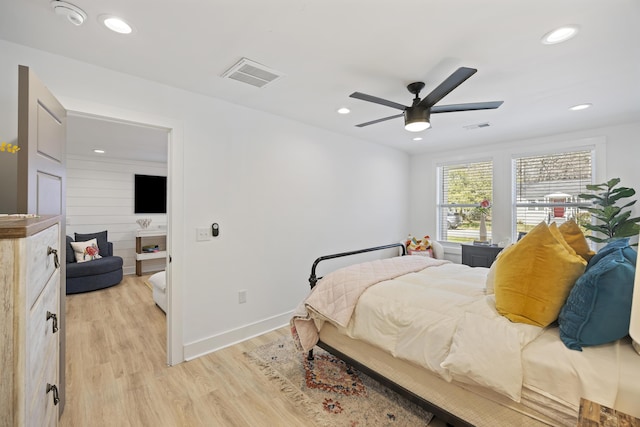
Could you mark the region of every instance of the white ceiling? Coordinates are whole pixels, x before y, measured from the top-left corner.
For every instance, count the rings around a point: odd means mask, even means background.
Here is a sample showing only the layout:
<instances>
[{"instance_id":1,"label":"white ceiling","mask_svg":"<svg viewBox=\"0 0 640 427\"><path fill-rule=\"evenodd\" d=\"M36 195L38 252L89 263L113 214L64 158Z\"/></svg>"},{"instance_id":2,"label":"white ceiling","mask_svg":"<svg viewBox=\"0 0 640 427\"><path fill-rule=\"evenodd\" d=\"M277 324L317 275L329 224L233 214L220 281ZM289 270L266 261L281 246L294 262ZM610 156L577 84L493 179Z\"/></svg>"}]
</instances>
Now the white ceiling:
<instances>
[{"instance_id":1,"label":"white ceiling","mask_svg":"<svg viewBox=\"0 0 640 427\"><path fill-rule=\"evenodd\" d=\"M76 155L89 156L103 156L112 158L166 163L168 154L168 135L167 130L158 128L110 120L103 118L73 114L68 116L67 123L67 153ZM96 154L93 149L100 149L106 152L102 154Z\"/></svg>"},{"instance_id":2,"label":"white ceiling","mask_svg":"<svg viewBox=\"0 0 640 427\"><path fill-rule=\"evenodd\" d=\"M88 14L88 20L78 28L53 13L48 0L1 1L0 38L10 41L286 117L326 129L394 147L413 153L459 148L570 131L640 119L640 2L636 0L338 0L245 0L223 1L112 0L108 1L69 0ZM358 91L408 105L413 97L404 86L414 81L425 81L424 96L460 66L478 68L478 72L436 105L501 100L505 103L497 110L449 113L432 115L432 128L422 133L424 141L412 141L413 134L404 130L401 118L358 129L353 125L399 113L391 108L349 98L349 94ZM261 89L219 76L244 56L283 73L284 77ZM545 32L565 24L579 24L581 31L576 37L560 45L544 45L539 41ZM135 27L134 35L124 36L107 31L96 19L101 14L120 15ZM588 101L593 108L573 113L567 107ZM464 126L488 122L491 126L467 131ZM353 111L348 115L337 115L336 110L344 105Z\"/></svg>"}]
</instances>

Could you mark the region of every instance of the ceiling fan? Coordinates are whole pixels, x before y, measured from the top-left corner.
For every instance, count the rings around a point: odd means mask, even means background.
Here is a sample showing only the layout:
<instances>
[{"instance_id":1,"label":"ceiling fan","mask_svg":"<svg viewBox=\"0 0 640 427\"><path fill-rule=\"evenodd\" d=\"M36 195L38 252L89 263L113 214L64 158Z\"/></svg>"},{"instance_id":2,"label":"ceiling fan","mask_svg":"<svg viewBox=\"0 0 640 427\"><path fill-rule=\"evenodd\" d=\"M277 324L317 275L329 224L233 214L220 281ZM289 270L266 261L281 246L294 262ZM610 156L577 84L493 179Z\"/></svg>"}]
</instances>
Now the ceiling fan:
<instances>
[{"instance_id":1,"label":"ceiling fan","mask_svg":"<svg viewBox=\"0 0 640 427\"><path fill-rule=\"evenodd\" d=\"M402 110L403 113L355 125L359 128L404 116L405 120L405 129L414 132L422 131L430 127L430 113L439 113L476 110L495 109L502 105L503 101L483 102L434 106L444 97L478 71L477 70L465 67L460 67L429 94L421 100L419 96L420 92L426 85L422 82L414 82L407 86L408 91L415 95L411 107L377 97L358 92L351 93L350 97L383 105Z\"/></svg>"}]
</instances>

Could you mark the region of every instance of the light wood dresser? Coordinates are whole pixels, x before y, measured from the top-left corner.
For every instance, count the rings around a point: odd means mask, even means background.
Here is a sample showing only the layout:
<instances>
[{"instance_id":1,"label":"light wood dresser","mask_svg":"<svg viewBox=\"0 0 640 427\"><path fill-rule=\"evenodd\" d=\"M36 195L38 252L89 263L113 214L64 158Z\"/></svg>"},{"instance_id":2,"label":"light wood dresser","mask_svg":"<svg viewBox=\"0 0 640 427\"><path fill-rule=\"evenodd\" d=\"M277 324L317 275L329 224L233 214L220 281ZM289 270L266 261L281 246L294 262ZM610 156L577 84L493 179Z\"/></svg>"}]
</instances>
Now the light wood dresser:
<instances>
[{"instance_id":1,"label":"light wood dresser","mask_svg":"<svg viewBox=\"0 0 640 427\"><path fill-rule=\"evenodd\" d=\"M58 420L59 362L59 342L58 323L59 319L60 263L65 261L60 258L60 216L44 216L29 218L14 216L0 216L0 415L0 426L57 426Z\"/></svg>"}]
</instances>

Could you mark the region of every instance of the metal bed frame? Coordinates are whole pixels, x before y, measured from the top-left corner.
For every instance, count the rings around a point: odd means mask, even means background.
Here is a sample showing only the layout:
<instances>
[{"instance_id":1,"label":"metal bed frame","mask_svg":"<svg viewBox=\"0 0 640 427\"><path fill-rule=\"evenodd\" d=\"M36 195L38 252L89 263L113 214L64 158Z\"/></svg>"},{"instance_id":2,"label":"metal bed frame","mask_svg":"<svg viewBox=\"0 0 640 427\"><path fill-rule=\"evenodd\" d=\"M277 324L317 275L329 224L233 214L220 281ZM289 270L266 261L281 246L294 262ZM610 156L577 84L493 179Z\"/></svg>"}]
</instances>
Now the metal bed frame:
<instances>
[{"instance_id":1,"label":"metal bed frame","mask_svg":"<svg viewBox=\"0 0 640 427\"><path fill-rule=\"evenodd\" d=\"M316 345L321 348L339 358L349 365L364 373L386 387L394 391L405 398L432 413L438 418L446 422L448 426L465 427L473 427L473 425L442 408L430 402L363 364L320 340ZM395 247L402 248L402 256L406 255L406 248L404 244L400 243L386 245L318 257L313 263L309 280L309 284L312 290L320 279L316 275L316 268L320 262L327 260L355 255L370 252L394 248ZM307 356L308 360L313 360L313 350L310 350Z\"/></svg>"}]
</instances>

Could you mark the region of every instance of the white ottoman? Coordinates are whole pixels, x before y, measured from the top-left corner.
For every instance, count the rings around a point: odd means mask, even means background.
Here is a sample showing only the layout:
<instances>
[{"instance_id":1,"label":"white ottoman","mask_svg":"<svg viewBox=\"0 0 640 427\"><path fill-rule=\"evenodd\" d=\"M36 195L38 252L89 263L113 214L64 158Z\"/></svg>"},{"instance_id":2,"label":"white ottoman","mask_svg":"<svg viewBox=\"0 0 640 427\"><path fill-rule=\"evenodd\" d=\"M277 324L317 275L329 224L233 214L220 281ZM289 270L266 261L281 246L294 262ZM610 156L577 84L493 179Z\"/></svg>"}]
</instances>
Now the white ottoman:
<instances>
[{"instance_id":1,"label":"white ottoman","mask_svg":"<svg viewBox=\"0 0 640 427\"><path fill-rule=\"evenodd\" d=\"M152 275L148 279L152 286L152 290L154 302L166 313L167 307L166 280L166 271L162 271Z\"/></svg>"}]
</instances>

